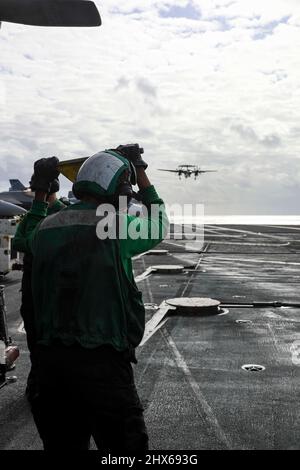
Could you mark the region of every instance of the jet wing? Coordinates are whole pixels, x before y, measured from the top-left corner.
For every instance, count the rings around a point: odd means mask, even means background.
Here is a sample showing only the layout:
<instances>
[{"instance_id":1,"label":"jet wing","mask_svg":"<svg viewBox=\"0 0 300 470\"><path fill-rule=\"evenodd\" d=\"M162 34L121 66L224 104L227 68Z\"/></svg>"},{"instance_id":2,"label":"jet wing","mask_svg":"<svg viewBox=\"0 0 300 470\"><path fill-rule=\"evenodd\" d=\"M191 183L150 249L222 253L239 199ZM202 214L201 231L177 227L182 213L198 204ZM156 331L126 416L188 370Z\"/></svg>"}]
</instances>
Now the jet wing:
<instances>
[{"instance_id":1,"label":"jet wing","mask_svg":"<svg viewBox=\"0 0 300 470\"><path fill-rule=\"evenodd\" d=\"M196 170L200 173L212 172L216 172L219 170Z\"/></svg>"},{"instance_id":2,"label":"jet wing","mask_svg":"<svg viewBox=\"0 0 300 470\"><path fill-rule=\"evenodd\" d=\"M26 210L18 206L8 202L1 200L0 201L0 217L12 217L16 215L20 215L26 213Z\"/></svg>"},{"instance_id":3,"label":"jet wing","mask_svg":"<svg viewBox=\"0 0 300 470\"><path fill-rule=\"evenodd\" d=\"M157 169L160 171L174 172L177 173L180 171L183 171L181 170L175 170L161 169Z\"/></svg>"},{"instance_id":4,"label":"jet wing","mask_svg":"<svg viewBox=\"0 0 300 470\"><path fill-rule=\"evenodd\" d=\"M14 205L20 205L21 203L21 201L13 196L7 195L3 195L5 196L2 196L3 197L2 202L6 202ZM0 193L0 196L1 198L1 194Z\"/></svg>"},{"instance_id":5,"label":"jet wing","mask_svg":"<svg viewBox=\"0 0 300 470\"><path fill-rule=\"evenodd\" d=\"M37 26L59 26L72 27L97 26L101 25L101 19L98 11L93 1L85 0L0 0L0 22L3 21L23 24Z\"/></svg>"}]
</instances>

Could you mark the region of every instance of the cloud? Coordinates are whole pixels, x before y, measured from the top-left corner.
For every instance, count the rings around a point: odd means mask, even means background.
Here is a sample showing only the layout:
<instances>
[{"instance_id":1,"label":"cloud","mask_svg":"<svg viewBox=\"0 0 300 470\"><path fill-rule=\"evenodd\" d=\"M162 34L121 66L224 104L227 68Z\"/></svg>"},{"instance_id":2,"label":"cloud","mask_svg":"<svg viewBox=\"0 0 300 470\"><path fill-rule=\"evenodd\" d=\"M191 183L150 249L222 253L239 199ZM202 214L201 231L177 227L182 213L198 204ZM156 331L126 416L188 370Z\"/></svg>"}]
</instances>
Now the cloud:
<instances>
[{"instance_id":1,"label":"cloud","mask_svg":"<svg viewBox=\"0 0 300 470\"><path fill-rule=\"evenodd\" d=\"M266 135L260 138L256 133L252 127L239 124L230 126L233 131L234 131L245 140L253 144L253 145L257 143L267 147L275 148L281 146L282 142L279 136L275 134Z\"/></svg>"},{"instance_id":2,"label":"cloud","mask_svg":"<svg viewBox=\"0 0 300 470\"><path fill-rule=\"evenodd\" d=\"M156 87L151 84L147 79L143 78L138 78L136 81L136 83L137 89L147 96L154 98L155 98L157 94L157 91Z\"/></svg>"},{"instance_id":3,"label":"cloud","mask_svg":"<svg viewBox=\"0 0 300 470\"><path fill-rule=\"evenodd\" d=\"M201 14L200 10L196 8L193 2L186 2L186 4L182 6L178 5L164 5L159 11L159 15L164 18L186 18L194 20L196 20L200 19L201 15Z\"/></svg>"},{"instance_id":4,"label":"cloud","mask_svg":"<svg viewBox=\"0 0 300 470\"><path fill-rule=\"evenodd\" d=\"M122 77L118 78L116 88L117 90L125 88L125 89L128 88L129 84L130 84L130 80L126 79L124 76L120 76Z\"/></svg>"},{"instance_id":5,"label":"cloud","mask_svg":"<svg viewBox=\"0 0 300 470\"><path fill-rule=\"evenodd\" d=\"M255 32L253 36L254 41L255 40L260 40L264 39L269 35L270 35L274 34L275 30L278 26L282 24L286 24L290 18L290 16L288 15L278 20L275 20L265 24L266 25L260 25L256 27L255 28Z\"/></svg>"}]
</instances>

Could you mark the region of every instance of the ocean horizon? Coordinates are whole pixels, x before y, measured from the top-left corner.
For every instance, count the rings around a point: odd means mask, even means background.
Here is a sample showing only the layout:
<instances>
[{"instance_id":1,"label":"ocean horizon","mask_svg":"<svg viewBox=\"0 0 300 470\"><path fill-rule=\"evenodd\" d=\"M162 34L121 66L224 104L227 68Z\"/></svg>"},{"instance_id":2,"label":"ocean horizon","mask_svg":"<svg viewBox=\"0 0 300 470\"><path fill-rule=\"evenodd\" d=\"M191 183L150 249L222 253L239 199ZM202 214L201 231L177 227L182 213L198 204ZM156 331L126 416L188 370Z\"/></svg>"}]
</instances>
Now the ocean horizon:
<instances>
[{"instance_id":1,"label":"ocean horizon","mask_svg":"<svg viewBox=\"0 0 300 470\"><path fill-rule=\"evenodd\" d=\"M198 225L202 224L207 225L273 225L300 226L300 215L205 215L202 217L195 217L191 216L181 217L178 216L174 217L170 216L170 222L174 224L194 224Z\"/></svg>"}]
</instances>

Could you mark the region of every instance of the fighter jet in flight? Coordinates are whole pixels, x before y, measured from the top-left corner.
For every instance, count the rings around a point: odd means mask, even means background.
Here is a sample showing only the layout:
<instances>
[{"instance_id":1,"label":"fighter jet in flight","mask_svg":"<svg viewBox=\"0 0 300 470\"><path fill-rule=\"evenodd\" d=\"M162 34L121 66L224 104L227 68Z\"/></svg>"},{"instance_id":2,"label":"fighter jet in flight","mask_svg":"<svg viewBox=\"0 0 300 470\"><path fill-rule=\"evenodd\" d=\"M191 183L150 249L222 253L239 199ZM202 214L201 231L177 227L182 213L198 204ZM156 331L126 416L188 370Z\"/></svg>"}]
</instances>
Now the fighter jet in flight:
<instances>
[{"instance_id":1,"label":"fighter jet in flight","mask_svg":"<svg viewBox=\"0 0 300 470\"><path fill-rule=\"evenodd\" d=\"M218 170L203 170L198 167L199 166L194 165L190 165L184 164L186 165L179 165L177 169L157 169L160 171L165 171L170 172L177 173L179 177L180 180L182 175L186 178L188 178L192 176L190 175L194 175L194 179L197 179L198 176L203 173L211 172L215 172Z\"/></svg>"},{"instance_id":2,"label":"fighter jet in flight","mask_svg":"<svg viewBox=\"0 0 300 470\"><path fill-rule=\"evenodd\" d=\"M0 22L9 22L35 26L80 27L101 26L101 19L98 10L93 1L87 0L0 0Z\"/></svg>"}]
</instances>

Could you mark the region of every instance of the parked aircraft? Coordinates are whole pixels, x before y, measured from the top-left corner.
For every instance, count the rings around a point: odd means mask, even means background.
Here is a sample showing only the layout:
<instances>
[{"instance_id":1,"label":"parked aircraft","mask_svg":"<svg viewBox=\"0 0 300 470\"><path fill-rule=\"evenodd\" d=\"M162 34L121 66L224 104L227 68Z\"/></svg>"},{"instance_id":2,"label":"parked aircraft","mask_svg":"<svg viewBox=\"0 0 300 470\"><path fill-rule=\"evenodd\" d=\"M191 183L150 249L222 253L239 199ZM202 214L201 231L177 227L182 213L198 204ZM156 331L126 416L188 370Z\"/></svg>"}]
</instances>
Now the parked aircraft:
<instances>
[{"instance_id":1,"label":"parked aircraft","mask_svg":"<svg viewBox=\"0 0 300 470\"><path fill-rule=\"evenodd\" d=\"M26 213L26 210L21 207L2 200L0 200L0 219L3 218L13 217L17 215L21 215L24 213Z\"/></svg>"},{"instance_id":2,"label":"parked aircraft","mask_svg":"<svg viewBox=\"0 0 300 470\"><path fill-rule=\"evenodd\" d=\"M11 186L8 191L0 192L0 200L23 208L28 211L31 207L32 202L34 197L34 193L30 189L25 187L19 180L13 179L9 179Z\"/></svg>"},{"instance_id":3,"label":"parked aircraft","mask_svg":"<svg viewBox=\"0 0 300 470\"><path fill-rule=\"evenodd\" d=\"M17 191L22 190L29 189L27 186L27 189L19 179L10 179L9 181L11 185L11 188L10 186L9 191Z\"/></svg>"}]
</instances>

